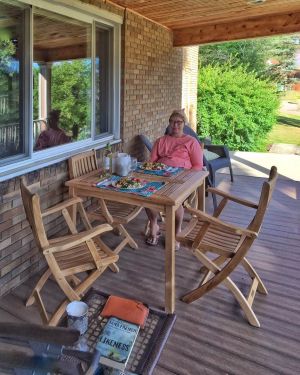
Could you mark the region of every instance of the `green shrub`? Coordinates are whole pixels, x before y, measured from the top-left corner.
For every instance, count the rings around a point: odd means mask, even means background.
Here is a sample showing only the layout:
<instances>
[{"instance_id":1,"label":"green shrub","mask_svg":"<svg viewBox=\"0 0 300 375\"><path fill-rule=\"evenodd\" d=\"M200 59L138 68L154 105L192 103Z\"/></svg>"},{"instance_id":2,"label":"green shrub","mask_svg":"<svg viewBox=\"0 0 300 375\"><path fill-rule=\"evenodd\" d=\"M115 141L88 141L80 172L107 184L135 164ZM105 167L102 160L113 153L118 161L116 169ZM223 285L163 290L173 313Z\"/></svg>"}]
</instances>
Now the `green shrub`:
<instances>
[{"instance_id":1,"label":"green shrub","mask_svg":"<svg viewBox=\"0 0 300 375\"><path fill-rule=\"evenodd\" d=\"M257 146L266 136L276 122L276 116L279 103L279 99L276 93L276 87L269 81L258 79L254 73L245 72L245 68L241 67L232 68L228 65L214 66L209 66L199 69L198 86L197 128L199 136L210 136L214 144L225 144L232 150L255 151Z\"/></svg>"}]
</instances>

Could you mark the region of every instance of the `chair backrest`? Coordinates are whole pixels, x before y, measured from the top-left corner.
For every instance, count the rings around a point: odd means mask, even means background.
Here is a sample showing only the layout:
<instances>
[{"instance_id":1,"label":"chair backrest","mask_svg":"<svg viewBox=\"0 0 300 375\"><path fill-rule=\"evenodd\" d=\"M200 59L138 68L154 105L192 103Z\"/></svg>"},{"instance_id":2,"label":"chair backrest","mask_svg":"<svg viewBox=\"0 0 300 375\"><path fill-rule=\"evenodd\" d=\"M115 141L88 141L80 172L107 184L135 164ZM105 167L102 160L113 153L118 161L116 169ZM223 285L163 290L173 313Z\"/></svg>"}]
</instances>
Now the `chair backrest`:
<instances>
[{"instance_id":1,"label":"chair backrest","mask_svg":"<svg viewBox=\"0 0 300 375\"><path fill-rule=\"evenodd\" d=\"M277 168L273 165L270 171L268 180L263 183L260 197L257 210L255 215L248 227L248 229L252 230L258 233L260 230L264 216L273 193L276 183L278 177Z\"/></svg>"},{"instance_id":2,"label":"chair backrest","mask_svg":"<svg viewBox=\"0 0 300 375\"><path fill-rule=\"evenodd\" d=\"M197 133L188 125L184 125L184 126L183 130L184 134L189 135L196 139L199 143L204 144L204 145L211 144L211 141L209 137L199 137ZM167 126L165 131L165 135L169 134L169 126Z\"/></svg>"},{"instance_id":3,"label":"chair backrest","mask_svg":"<svg viewBox=\"0 0 300 375\"><path fill-rule=\"evenodd\" d=\"M95 150L91 150L71 157L68 161L70 178L72 179L76 178L93 171L98 169L97 168L97 159L96 152Z\"/></svg>"},{"instance_id":4,"label":"chair backrest","mask_svg":"<svg viewBox=\"0 0 300 375\"><path fill-rule=\"evenodd\" d=\"M49 244L42 219L42 216L40 206L40 199L38 195L31 193L25 184L24 178L22 178L20 184L21 194L25 211L26 217L29 223L34 235L37 244L40 250L42 250L48 246Z\"/></svg>"},{"instance_id":5,"label":"chair backrest","mask_svg":"<svg viewBox=\"0 0 300 375\"><path fill-rule=\"evenodd\" d=\"M201 145L203 148L203 143L204 145L208 144L211 144L211 140L208 138L203 138L203 141L202 139L198 137L197 133L189 126L188 125L184 125L184 129L183 130L184 134L189 135L195 138ZM152 143L149 139L148 137L143 134L139 134L139 136L142 142L148 150L150 152L151 152L153 147ZM167 126L165 130L165 135L167 135L169 131L169 126Z\"/></svg>"},{"instance_id":6,"label":"chair backrest","mask_svg":"<svg viewBox=\"0 0 300 375\"><path fill-rule=\"evenodd\" d=\"M148 150L150 152L151 152L153 147L152 143L149 139L148 137L143 134L139 134L139 137L142 142Z\"/></svg>"}]
</instances>

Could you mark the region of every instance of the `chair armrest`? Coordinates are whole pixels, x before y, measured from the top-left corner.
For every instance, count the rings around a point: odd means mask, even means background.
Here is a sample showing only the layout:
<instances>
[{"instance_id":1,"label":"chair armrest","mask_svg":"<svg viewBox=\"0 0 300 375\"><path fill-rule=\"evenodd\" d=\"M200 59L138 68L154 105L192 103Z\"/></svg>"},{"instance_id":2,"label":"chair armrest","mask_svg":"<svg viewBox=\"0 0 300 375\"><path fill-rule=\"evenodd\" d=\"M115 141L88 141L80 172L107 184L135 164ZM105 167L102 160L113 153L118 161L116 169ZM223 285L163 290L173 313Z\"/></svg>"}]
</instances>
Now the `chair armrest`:
<instances>
[{"instance_id":1,"label":"chair armrest","mask_svg":"<svg viewBox=\"0 0 300 375\"><path fill-rule=\"evenodd\" d=\"M211 145L211 139L208 137L202 137L198 136L198 138L199 142L205 146L207 145Z\"/></svg>"},{"instance_id":2,"label":"chair armrest","mask_svg":"<svg viewBox=\"0 0 300 375\"><path fill-rule=\"evenodd\" d=\"M227 193L216 188L209 187L208 189L207 187L207 191L213 194L216 194L234 202L251 208L257 209L258 207L258 205L257 204L252 202Z\"/></svg>"},{"instance_id":3,"label":"chair armrest","mask_svg":"<svg viewBox=\"0 0 300 375\"><path fill-rule=\"evenodd\" d=\"M259 235L257 233L248 229L247 229L232 225L233 224L226 223L219 219L211 216L201 211L188 207L187 206L187 211L196 216L203 221L207 222L208 223L217 225L223 228L233 232L239 235L244 235L251 238L255 238Z\"/></svg>"},{"instance_id":4,"label":"chair armrest","mask_svg":"<svg viewBox=\"0 0 300 375\"><path fill-rule=\"evenodd\" d=\"M217 154L221 157L224 157L229 158L229 152L227 147L223 145L217 145L205 144L204 147L206 149L209 151L213 152Z\"/></svg>"},{"instance_id":5,"label":"chair armrest","mask_svg":"<svg viewBox=\"0 0 300 375\"><path fill-rule=\"evenodd\" d=\"M49 241L50 246L44 250L44 254L54 253L67 250L79 245L105 232L109 231L113 229L111 225L107 224L102 224L89 230L80 233L62 237L60 242L59 237Z\"/></svg>"},{"instance_id":6,"label":"chair armrest","mask_svg":"<svg viewBox=\"0 0 300 375\"><path fill-rule=\"evenodd\" d=\"M61 211L65 208L69 207L75 204L83 202L82 201L82 199L78 197L74 197L64 201L54 206L47 209L42 213L42 217L45 217L54 213Z\"/></svg>"}]
</instances>

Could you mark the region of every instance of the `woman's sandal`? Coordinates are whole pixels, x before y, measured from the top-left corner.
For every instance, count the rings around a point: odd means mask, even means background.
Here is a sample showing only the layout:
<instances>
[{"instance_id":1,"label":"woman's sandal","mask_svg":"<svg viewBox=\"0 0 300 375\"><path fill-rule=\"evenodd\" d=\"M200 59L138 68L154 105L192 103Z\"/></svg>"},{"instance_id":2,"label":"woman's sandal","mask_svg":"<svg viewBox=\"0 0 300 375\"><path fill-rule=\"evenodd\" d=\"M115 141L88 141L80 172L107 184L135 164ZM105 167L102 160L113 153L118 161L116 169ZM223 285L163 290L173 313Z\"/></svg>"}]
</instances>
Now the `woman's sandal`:
<instances>
[{"instance_id":1,"label":"woman's sandal","mask_svg":"<svg viewBox=\"0 0 300 375\"><path fill-rule=\"evenodd\" d=\"M156 236L148 235L150 236L146 237L145 241L147 245L153 246L157 246L158 244L159 239L161 234L159 231Z\"/></svg>"}]
</instances>

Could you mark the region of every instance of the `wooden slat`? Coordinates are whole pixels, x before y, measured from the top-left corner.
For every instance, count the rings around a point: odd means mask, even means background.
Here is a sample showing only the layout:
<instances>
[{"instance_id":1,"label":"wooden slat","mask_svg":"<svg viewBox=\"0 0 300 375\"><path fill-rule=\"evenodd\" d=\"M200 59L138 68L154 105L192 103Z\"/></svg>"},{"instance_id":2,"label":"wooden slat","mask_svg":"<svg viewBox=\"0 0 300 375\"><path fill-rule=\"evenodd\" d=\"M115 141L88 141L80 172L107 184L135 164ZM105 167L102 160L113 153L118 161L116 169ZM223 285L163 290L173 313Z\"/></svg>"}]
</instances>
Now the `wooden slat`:
<instances>
[{"instance_id":1,"label":"wooden slat","mask_svg":"<svg viewBox=\"0 0 300 375\"><path fill-rule=\"evenodd\" d=\"M187 27L183 29L174 30L174 37L173 42L174 46L185 46L220 42L268 36L293 33L300 31L300 12L293 12L293 13L274 15L271 17L262 16L254 18L237 21L232 21L224 23L217 23L209 25L198 25L191 27Z\"/></svg>"},{"instance_id":2,"label":"wooden slat","mask_svg":"<svg viewBox=\"0 0 300 375\"><path fill-rule=\"evenodd\" d=\"M300 5L298 0L268 0L263 3L256 5L251 4L251 1L239 0L225 0L221 1L215 0L187 0L183 2L178 0L162 0L158 1L154 0L135 0L131 1L123 0L112 0L109 2L123 6L173 30L201 24L209 24L222 23L234 20L238 20L263 15L266 19L270 16L280 13L292 12L296 9L300 10Z\"/></svg>"}]
</instances>

